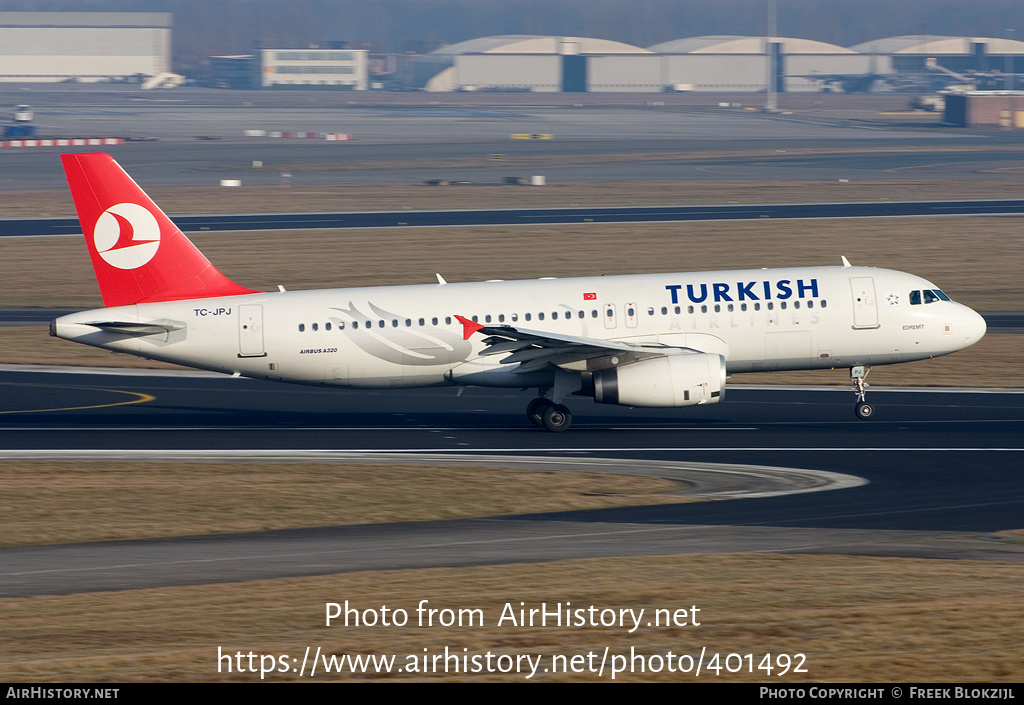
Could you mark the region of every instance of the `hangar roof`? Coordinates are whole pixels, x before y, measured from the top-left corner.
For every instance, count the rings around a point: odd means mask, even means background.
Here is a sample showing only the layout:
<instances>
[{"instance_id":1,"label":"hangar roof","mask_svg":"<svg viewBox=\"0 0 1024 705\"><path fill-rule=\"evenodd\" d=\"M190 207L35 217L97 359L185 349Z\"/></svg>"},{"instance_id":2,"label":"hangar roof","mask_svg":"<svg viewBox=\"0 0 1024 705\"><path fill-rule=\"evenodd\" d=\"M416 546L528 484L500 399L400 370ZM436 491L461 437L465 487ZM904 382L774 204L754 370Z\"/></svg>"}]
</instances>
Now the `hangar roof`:
<instances>
[{"instance_id":1,"label":"hangar roof","mask_svg":"<svg viewBox=\"0 0 1024 705\"><path fill-rule=\"evenodd\" d=\"M850 48L861 53L886 54L967 55L974 54L972 44L981 43L987 44L987 52L991 54L1024 54L1024 41L1013 40L1002 38L980 38L927 35L907 35L884 38L862 43Z\"/></svg>"},{"instance_id":2,"label":"hangar roof","mask_svg":"<svg viewBox=\"0 0 1024 705\"><path fill-rule=\"evenodd\" d=\"M40 27L44 28L61 27L120 27L167 28L172 27L172 14L155 12L0 12L0 27Z\"/></svg>"},{"instance_id":3,"label":"hangar roof","mask_svg":"<svg viewBox=\"0 0 1024 705\"><path fill-rule=\"evenodd\" d=\"M735 36L731 35L716 35L679 39L654 45L648 48L651 52L667 54L697 54L702 53L725 54L765 54L764 37ZM784 53L791 54L855 54L855 50L823 42L808 39L775 37L771 41L782 43Z\"/></svg>"},{"instance_id":4,"label":"hangar roof","mask_svg":"<svg viewBox=\"0 0 1024 705\"><path fill-rule=\"evenodd\" d=\"M584 54L650 54L649 50L620 42L595 38L577 37L564 37L537 35L499 35L472 39L440 48L430 53L434 55L448 55L490 53L499 54L561 54L565 53ZM565 51L566 45L572 45L572 51Z\"/></svg>"}]
</instances>

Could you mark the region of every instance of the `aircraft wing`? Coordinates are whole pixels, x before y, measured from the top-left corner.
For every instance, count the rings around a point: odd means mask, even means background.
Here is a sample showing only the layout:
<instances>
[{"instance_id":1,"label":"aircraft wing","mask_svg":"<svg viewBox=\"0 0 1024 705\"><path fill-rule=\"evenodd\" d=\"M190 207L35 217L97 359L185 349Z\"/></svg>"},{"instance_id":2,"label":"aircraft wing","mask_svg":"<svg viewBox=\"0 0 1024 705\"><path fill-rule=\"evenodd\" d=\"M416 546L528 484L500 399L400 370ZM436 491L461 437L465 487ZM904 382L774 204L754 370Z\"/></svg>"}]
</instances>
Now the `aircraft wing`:
<instances>
[{"instance_id":1,"label":"aircraft wing","mask_svg":"<svg viewBox=\"0 0 1024 705\"><path fill-rule=\"evenodd\" d=\"M487 337L482 341L488 346L480 354L484 356L505 354L500 364L520 364L515 372L524 374L538 370L550 364L569 370L593 370L616 366L641 359L663 356L676 349L658 344L632 344L615 341L573 336L509 326L487 326L460 316L455 316L464 326L464 340L479 332Z\"/></svg>"}]
</instances>

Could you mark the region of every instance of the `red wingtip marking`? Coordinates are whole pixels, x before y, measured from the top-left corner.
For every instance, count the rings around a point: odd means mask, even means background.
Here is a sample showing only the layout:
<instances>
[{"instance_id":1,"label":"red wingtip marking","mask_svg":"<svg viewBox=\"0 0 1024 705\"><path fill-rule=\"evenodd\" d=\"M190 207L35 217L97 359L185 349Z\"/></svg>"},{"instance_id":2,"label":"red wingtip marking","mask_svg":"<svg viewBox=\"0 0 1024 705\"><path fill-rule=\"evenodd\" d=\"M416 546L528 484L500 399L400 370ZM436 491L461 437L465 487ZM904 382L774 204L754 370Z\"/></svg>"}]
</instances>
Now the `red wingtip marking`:
<instances>
[{"instance_id":1,"label":"red wingtip marking","mask_svg":"<svg viewBox=\"0 0 1024 705\"><path fill-rule=\"evenodd\" d=\"M462 316L456 315L455 318L462 323L464 330L464 340L468 340L472 334L485 327L484 325L473 321Z\"/></svg>"}]
</instances>

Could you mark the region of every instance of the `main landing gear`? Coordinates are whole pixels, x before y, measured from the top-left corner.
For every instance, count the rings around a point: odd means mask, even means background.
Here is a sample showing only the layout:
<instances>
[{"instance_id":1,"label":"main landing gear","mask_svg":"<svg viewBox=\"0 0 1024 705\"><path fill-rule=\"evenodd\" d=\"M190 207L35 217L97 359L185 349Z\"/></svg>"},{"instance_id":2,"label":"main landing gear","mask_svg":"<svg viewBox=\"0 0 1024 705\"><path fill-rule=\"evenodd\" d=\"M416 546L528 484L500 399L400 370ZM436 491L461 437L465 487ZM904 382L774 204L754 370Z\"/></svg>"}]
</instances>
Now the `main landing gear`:
<instances>
[{"instance_id":1,"label":"main landing gear","mask_svg":"<svg viewBox=\"0 0 1024 705\"><path fill-rule=\"evenodd\" d=\"M565 406L543 397L538 397L531 401L527 408L527 417L536 426L541 427L553 432L564 432L570 427L572 419L571 411Z\"/></svg>"},{"instance_id":2,"label":"main landing gear","mask_svg":"<svg viewBox=\"0 0 1024 705\"><path fill-rule=\"evenodd\" d=\"M868 420L872 418L874 414L874 410L872 405L865 401L867 384L865 380L870 368L863 366L851 367L851 378L858 400L855 406L855 413L858 418L862 420Z\"/></svg>"}]
</instances>

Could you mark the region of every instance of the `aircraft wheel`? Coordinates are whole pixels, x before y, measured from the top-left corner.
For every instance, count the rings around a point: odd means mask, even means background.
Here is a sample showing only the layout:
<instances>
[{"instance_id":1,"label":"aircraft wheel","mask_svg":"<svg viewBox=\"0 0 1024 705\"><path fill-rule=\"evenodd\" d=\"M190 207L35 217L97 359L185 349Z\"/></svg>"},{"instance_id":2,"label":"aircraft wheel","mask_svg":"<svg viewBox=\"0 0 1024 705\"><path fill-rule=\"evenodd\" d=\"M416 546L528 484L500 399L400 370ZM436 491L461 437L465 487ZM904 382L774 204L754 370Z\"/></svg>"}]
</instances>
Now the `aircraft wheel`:
<instances>
[{"instance_id":1,"label":"aircraft wheel","mask_svg":"<svg viewBox=\"0 0 1024 705\"><path fill-rule=\"evenodd\" d=\"M532 400L528 405L526 413L528 418L533 425L540 427L544 427L543 414L545 408L553 405L552 401L543 397L539 397Z\"/></svg>"},{"instance_id":2,"label":"aircraft wheel","mask_svg":"<svg viewBox=\"0 0 1024 705\"><path fill-rule=\"evenodd\" d=\"M543 409L543 424L546 429L553 432L564 432L570 427L572 419L572 414L568 408L560 404L554 404Z\"/></svg>"},{"instance_id":3,"label":"aircraft wheel","mask_svg":"<svg viewBox=\"0 0 1024 705\"><path fill-rule=\"evenodd\" d=\"M855 407L855 413L858 418L862 420L868 420L872 418L874 414L874 410L872 405L866 402L858 402Z\"/></svg>"}]
</instances>

